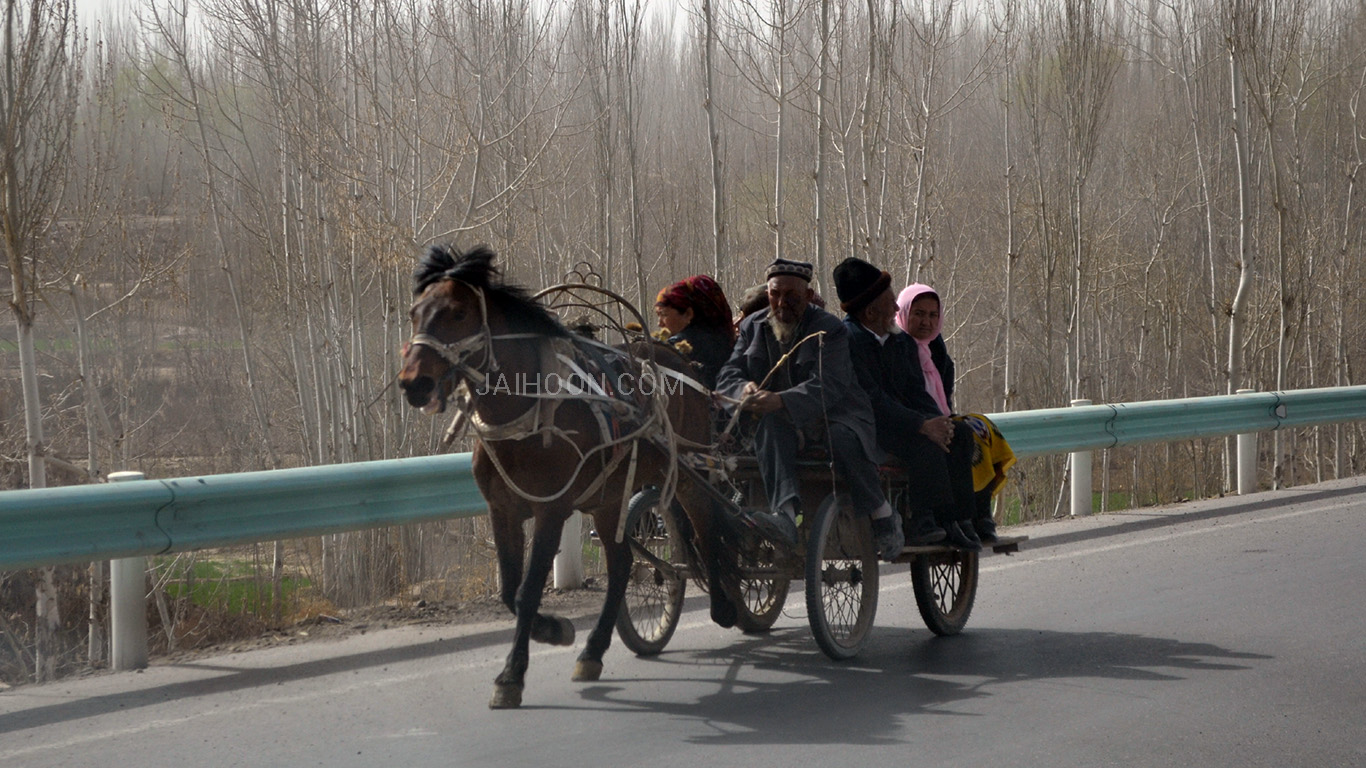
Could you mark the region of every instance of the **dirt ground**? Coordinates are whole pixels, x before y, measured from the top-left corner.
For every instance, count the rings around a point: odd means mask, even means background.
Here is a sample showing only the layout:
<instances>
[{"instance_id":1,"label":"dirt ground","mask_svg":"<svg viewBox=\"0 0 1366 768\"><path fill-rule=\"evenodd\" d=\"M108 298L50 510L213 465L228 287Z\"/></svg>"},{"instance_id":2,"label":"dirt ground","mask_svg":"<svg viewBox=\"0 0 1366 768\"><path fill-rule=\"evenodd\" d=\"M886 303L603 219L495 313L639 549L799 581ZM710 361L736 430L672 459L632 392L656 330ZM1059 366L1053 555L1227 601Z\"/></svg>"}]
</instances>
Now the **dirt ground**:
<instances>
[{"instance_id":1,"label":"dirt ground","mask_svg":"<svg viewBox=\"0 0 1366 768\"><path fill-rule=\"evenodd\" d=\"M151 662L179 662L230 653L344 637L365 632L403 626L452 626L465 624L504 621L511 632L513 616L495 595L462 602L422 599L324 614L286 628L267 631L259 635L154 657ZM590 579L583 588L570 590L548 588L543 595L542 611L574 619L597 615L601 610L605 594L601 585Z\"/></svg>"}]
</instances>

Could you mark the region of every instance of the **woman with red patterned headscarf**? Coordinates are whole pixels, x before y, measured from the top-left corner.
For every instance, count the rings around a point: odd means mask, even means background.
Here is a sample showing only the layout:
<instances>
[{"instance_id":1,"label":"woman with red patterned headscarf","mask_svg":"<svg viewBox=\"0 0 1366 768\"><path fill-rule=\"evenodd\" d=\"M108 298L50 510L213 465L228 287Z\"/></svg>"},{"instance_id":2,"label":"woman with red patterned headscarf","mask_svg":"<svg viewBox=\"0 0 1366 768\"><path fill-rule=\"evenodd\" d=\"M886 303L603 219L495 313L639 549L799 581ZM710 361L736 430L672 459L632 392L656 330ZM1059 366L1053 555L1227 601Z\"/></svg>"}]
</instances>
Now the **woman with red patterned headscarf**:
<instances>
[{"instance_id":1,"label":"woman with red patterned headscarf","mask_svg":"<svg viewBox=\"0 0 1366 768\"><path fill-rule=\"evenodd\" d=\"M668 333L670 343L683 349L698 368L700 381L710 389L715 387L717 373L730 354L736 335L731 308L721 287L709 275L699 274L684 279L670 285L660 291L655 304L655 312L660 324Z\"/></svg>"}]
</instances>

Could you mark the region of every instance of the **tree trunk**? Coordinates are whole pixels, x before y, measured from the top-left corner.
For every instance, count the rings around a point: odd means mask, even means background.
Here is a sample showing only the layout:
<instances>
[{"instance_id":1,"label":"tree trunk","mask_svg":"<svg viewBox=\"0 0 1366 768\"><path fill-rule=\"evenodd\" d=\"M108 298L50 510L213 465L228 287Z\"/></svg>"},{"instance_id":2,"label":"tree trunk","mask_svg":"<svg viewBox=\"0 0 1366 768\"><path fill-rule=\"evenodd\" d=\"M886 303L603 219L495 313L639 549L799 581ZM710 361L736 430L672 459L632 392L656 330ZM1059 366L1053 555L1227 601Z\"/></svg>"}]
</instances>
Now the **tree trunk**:
<instances>
[{"instance_id":1,"label":"tree trunk","mask_svg":"<svg viewBox=\"0 0 1366 768\"><path fill-rule=\"evenodd\" d=\"M705 91L704 107L707 119L708 145L710 154L712 230L713 235L712 252L713 273L718 283L725 285L729 277L726 261L726 230L724 222L723 185L722 164L720 148L720 135L716 115L715 65L716 32L713 0L702 0L705 39L704 46Z\"/></svg>"},{"instance_id":2,"label":"tree trunk","mask_svg":"<svg viewBox=\"0 0 1366 768\"><path fill-rule=\"evenodd\" d=\"M829 53L831 20L830 15L831 0L821 0L820 11L820 43L816 114L817 122L814 182L815 254L817 274L824 276L830 274L832 269L828 262L827 251L826 152L829 139L828 94L831 62Z\"/></svg>"},{"instance_id":3,"label":"tree trunk","mask_svg":"<svg viewBox=\"0 0 1366 768\"><path fill-rule=\"evenodd\" d=\"M1239 195L1238 218L1238 249L1239 281L1229 312L1229 337L1227 394L1233 394L1243 386L1243 350L1247 308L1252 286L1253 266L1251 248L1251 183L1248 162L1248 132L1247 107L1240 61L1241 52L1234 46L1229 53L1232 107L1234 119L1234 141Z\"/></svg>"},{"instance_id":4,"label":"tree trunk","mask_svg":"<svg viewBox=\"0 0 1366 768\"><path fill-rule=\"evenodd\" d=\"M1014 178L1015 174L1012 141L1011 109L1013 104L1013 83L1015 78L1013 49L1014 41L1007 38L1006 45L1009 49L1005 69L1007 85L1004 91L1003 116L1003 133L1006 227L1004 304L1004 323L1003 386L1002 390L1001 409L1007 412L1014 409L1017 392L1017 379L1018 375L1014 349L1015 313L1015 286L1017 265ZM1008 8L1007 36L1013 35L1013 3Z\"/></svg>"},{"instance_id":5,"label":"tree trunk","mask_svg":"<svg viewBox=\"0 0 1366 768\"><path fill-rule=\"evenodd\" d=\"M787 50L788 24L786 0L777 0L774 4L778 14L775 23L778 34L776 54L777 78L776 107L777 111L776 148L774 162L774 193L771 225L774 237L774 257L778 259L784 258L785 202L786 198L784 169L786 160L786 146L788 130L786 115L789 95L787 77Z\"/></svg>"}]
</instances>

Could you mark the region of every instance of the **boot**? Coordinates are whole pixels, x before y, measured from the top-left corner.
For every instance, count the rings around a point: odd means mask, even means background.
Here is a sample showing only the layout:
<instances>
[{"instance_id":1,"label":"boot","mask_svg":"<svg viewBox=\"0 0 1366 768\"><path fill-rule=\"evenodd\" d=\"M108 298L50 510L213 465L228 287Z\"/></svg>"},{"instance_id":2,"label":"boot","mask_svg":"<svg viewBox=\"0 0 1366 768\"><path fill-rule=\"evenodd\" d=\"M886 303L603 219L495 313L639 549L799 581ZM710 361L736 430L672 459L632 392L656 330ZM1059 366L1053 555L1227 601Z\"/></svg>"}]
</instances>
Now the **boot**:
<instances>
[{"instance_id":1,"label":"boot","mask_svg":"<svg viewBox=\"0 0 1366 768\"><path fill-rule=\"evenodd\" d=\"M971 552L980 552L983 547L972 528L971 523L948 522L945 526L947 537L947 543L959 549ZM972 531L971 536L966 532Z\"/></svg>"},{"instance_id":2,"label":"boot","mask_svg":"<svg viewBox=\"0 0 1366 768\"><path fill-rule=\"evenodd\" d=\"M947 536L945 530L935 523L932 515L927 511L913 513L910 529L906 536L906 545L911 546L924 546L942 542Z\"/></svg>"},{"instance_id":3,"label":"boot","mask_svg":"<svg viewBox=\"0 0 1366 768\"><path fill-rule=\"evenodd\" d=\"M980 517L973 520L971 524L977 534L980 541L984 544L993 544L997 542L998 538L994 521L991 517Z\"/></svg>"}]
</instances>

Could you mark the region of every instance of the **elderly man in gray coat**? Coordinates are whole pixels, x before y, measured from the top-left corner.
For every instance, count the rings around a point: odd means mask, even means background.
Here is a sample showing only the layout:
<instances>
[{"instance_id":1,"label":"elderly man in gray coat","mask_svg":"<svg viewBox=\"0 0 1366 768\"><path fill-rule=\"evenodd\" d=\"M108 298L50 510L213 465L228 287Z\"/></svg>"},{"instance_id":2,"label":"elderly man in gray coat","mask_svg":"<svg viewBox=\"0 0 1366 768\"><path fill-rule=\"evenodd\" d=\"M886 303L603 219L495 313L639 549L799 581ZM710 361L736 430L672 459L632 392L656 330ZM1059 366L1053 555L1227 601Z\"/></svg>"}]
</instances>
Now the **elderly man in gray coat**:
<instances>
[{"instance_id":1,"label":"elderly man in gray coat","mask_svg":"<svg viewBox=\"0 0 1366 768\"><path fill-rule=\"evenodd\" d=\"M796 518L801 503L797 470L798 447L805 442L827 441L837 476L849 493L856 513L870 515L879 554L884 560L896 559L905 544L900 522L881 490L876 464L884 455L877 446L873 414L869 399L856 380L849 355L848 333L841 320L811 303L813 267L808 263L777 259L766 270L769 307L749 315L740 323L736 345L718 374L716 391L740 402L738 408L756 415L755 448L771 512L754 514L753 521L771 538L796 546ZM781 366L776 365L787 354L791 354Z\"/></svg>"}]
</instances>

